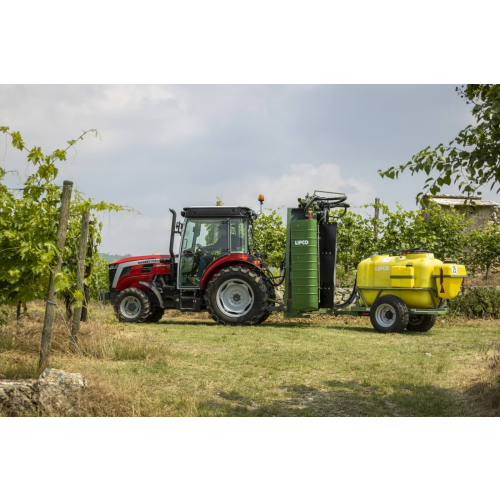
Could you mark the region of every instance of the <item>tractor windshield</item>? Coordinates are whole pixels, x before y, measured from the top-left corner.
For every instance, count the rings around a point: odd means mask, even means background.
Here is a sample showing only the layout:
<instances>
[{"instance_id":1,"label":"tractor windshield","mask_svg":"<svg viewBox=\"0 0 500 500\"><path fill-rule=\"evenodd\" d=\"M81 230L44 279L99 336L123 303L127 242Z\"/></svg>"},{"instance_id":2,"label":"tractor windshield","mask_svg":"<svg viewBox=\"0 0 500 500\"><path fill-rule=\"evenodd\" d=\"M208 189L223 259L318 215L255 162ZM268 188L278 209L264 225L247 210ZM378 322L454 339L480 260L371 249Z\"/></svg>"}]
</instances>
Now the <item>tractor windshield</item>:
<instances>
[{"instance_id":1,"label":"tractor windshield","mask_svg":"<svg viewBox=\"0 0 500 500\"><path fill-rule=\"evenodd\" d=\"M248 253L248 221L244 219L217 219L188 219L184 231L180 256L179 288L194 288L198 287L204 272L211 263L221 256L231 253Z\"/></svg>"}]
</instances>

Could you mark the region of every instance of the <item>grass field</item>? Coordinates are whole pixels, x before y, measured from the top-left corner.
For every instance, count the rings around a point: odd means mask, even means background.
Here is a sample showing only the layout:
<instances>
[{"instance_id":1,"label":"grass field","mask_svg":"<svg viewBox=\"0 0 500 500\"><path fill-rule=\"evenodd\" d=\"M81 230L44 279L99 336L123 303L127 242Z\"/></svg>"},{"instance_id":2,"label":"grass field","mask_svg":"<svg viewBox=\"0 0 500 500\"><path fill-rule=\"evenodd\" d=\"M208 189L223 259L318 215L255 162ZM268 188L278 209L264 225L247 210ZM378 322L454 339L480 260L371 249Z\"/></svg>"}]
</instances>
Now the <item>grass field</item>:
<instances>
[{"instance_id":1,"label":"grass field","mask_svg":"<svg viewBox=\"0 0 500 500\"><path fill-rule=\"evenodd\" d=\"M499 414L500 321L483 321L439 320L435 328L426 334L379 334L373 330L367 318L323 318L285 321L278 315L259 327L220 327L203 314L189 315L172 312L158 324L124 324L116 322L110 308L95 304L91 324L85 326L81 341L82 354L72 352L69 346L69 336L60 317L57 322L51 366L68 371L84 373L90 383L82 415L186 416L491 416ZM41 303L30 307L30 315L17 326L12 318L0 331L0 376L18 378L35 376L43 309Z\"/></svg>"}]
</instances>

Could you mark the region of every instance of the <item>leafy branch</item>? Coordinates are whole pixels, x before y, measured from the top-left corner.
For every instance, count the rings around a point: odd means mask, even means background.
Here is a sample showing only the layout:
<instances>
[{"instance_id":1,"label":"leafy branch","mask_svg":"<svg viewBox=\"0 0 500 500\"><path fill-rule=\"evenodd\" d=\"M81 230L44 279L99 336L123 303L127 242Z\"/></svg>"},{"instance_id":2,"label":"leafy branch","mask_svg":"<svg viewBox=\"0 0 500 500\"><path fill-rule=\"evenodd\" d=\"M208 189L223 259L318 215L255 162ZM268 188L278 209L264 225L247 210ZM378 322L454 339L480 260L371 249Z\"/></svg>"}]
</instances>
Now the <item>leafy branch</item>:
<instances>
[{"instance_id":1,"label":"leafy branch","mask_svg":"<svg viewBox=\"0 0 500 500\"><path fill-rule=\"evenodd\" d=\"M469 104L473 105L471 113L476 118L476 126L469 125L461 131L447 146L440 144L434 149L427 147L412 157L411 161L397 167L392 167L385 171L379 170L379 176L397 180L401 174L407 170L413 175L424 171L428 176L421 192L417 194L417 202L428 203L428 194L435 195L440 192L443 186L458 185L460 192L471 199L475 195L482 195L479 189L483 186L489 186L492 190L500 181L500 85L494 84L471 84L455 88L459 96ZM500 186L496 192L500 192Z\"/></svg>"}]
</instances>

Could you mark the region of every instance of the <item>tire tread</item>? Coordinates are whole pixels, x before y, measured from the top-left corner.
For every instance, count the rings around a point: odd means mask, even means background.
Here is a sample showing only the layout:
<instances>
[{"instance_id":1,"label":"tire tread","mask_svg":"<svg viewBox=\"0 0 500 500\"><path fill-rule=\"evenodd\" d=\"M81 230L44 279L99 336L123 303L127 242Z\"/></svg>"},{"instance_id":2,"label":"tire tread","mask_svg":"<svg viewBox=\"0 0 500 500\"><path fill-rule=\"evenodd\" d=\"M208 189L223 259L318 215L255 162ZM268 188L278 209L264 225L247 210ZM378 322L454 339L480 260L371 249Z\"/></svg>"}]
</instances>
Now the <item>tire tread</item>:
<instances>
[{"instance_id":1,"label":"tire tread","mask_svg":"<svg viewBox=\"0 0 500 500\"><path fill-rule=\"evenodd\" d=\"M142 323L147 322L148 317L151 315L151 303L149 299L145 293L141 290L137 288L128 288L121 291L115 299L114 308L115 315L119 321L123 322L136 323ZM131 295L137 297L141 303L141 312L138 318L134 320L131 320L122 316L120 312L120 304L124 298Z\"/></svg>"},{"instance_id":2,"label":"tire tread","mask_svg":"<svg viewBox=\"0 0 500 500\"><path fill-rule=\"evenodd\" d=\"M267 311L268 301L268 291L266 286L260 275L256 273L252 270L245 266L228 266L217 273L210 281L205 293L206 308L212 319L218 324L236 326L245 324L248 325L254 325L258 323ZM241 274L248 278L251 278L258 287L260 297L255 297L252 316L242 321L229 321L217 315L217 313L212 304L212 296L215 292L215 287L219 278L232 272ZM236 318L239 320L242 318Z\"/></svg>"}]
</instances>

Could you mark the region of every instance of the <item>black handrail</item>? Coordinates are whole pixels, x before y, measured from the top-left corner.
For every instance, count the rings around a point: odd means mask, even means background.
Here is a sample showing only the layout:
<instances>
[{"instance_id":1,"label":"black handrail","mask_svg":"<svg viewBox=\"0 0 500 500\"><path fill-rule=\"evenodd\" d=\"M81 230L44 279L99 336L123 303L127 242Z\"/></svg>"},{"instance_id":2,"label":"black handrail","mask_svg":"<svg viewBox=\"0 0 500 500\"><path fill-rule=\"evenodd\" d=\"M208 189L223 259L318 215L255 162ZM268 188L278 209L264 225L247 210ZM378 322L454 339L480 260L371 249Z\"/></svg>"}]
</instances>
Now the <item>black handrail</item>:
<instances>
[{"instance_id":1,"label":"black handrail","mask_svg":"<svg viewBox=\"0 0 500 500\"><path fill-rule=\"evenodd\" d=\"M176 216L176 211L172 209L168 209L172 214L171 234L169 247L170 253L170 276L172 281L176 280L175 279L175 267L174 240L175 236Z\"/></svg>"}]
</instances>

